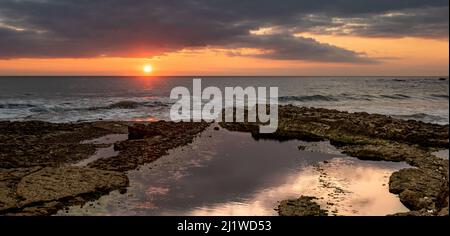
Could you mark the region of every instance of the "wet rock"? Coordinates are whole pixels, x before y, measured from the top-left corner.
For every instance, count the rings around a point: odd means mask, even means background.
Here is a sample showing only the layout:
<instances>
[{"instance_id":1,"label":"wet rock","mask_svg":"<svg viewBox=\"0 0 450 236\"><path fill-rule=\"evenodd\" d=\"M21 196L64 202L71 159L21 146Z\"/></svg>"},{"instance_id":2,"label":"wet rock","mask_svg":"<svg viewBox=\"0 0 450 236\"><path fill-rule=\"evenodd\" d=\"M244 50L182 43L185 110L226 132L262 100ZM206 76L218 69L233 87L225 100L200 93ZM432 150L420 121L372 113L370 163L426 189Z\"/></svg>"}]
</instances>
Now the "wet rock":
<instances>
[{"instance_id":1,"label":"wet rock","mask_svg":"<svg viewBox=\"0 0 450 236\"><path fill-rule=\"evenodd\" d=\"M272 134L264 134L258 133L258 123L220 123L221 126L230 130L251 132L257 138L291 139L296 138L308 141L319 141L325 139L332 141L337 145L340 144L346 145L372 143L372 140L379 139L411 144L418 144L425 147L448 147L449 142L448 137L449 125L444 125L430 124L419 121L409 120L400 120L387 116L362 112L356 113L351 113L320 108L314 108L298 107L290 105L279 106L279 121L278 130Z\"/></svg>"},{"instance_id":2,"label":"wet rock","mask_svg":"<svg viewBox=\"0 0 450 236\"><path fill-rule=\"evenodd\" d=\"M69 204L80 203L86 201L95 199L113 190L120 189L124 189L128 184L128 180L125 174L117 172L106 171L79 167L51 167L37 168L16 169L4 170L0 171L1 180L0 185L0 214L19 215L46 215L54 213L58 210Z\"/></svg>"},{"instance_id":3,"label":"wet rock","mask_svg":"<svg viewBox=\"0 0 450 236\"><path fill-rule=\"evenodd\" d=\"M281 201L277 209L279 215L282 216L327 216L328 214L327 210L321 209L319 205L313 201L318 198L306 196L301 196L300 198L292 200L285 200Z\"/></svg>"},{"instance_id":4,"label":"wet rock","mask_svg":"<svg viewBox=\"0 0 450 236\"><path fill-rule=\"evenodd\" d=\"M449 207L444 207L446 208L442 208L437 214L439 216L449 216Z\"/></svg>"},{"instance_id":5,"label":"wet rock","mask_svg":"<svg viewBox=\"0 0 450 236\"><path fill-rule=\"evenodd\" d=\"M88 167L106 170L119 171L125 171L134 169L143 164L151 162L168 153L169 150L177 147L186 145L192 142L195 136L207 128L211 124L204 122L192 122L188 123L178 122L159 121L146 124L136 124L129 127L129 140L124 141L114 144L114 149L120 153L118 155L110 158L100 159L88 164Z\"/></svg>"},{"instance_id":6,"label":"wet rock","mask_svg":"<svg viewBox=\"0 0 450 236\"><path fill-rule=\"evenodd\" d=\"M423 149L406 144L394 142L378 141L373 144L357 145L347 145L340 147L343 153L356 157L363 160L377 160L392 161L397 162L404 161L414 165L415 163L418 164L421 162L419 159L432 158L429 152L428 152Z\"/></svg>"},{"instance_id":7,"label":"wet rock","mask_svg":"<svg viewBox=\"0 0 450 236\"><path fill-rule=\"evenodd\" d=\"M169 149L188 144L194 139L195 135L204 130L209 124L205 123L152 122L147 125L138 124L127 122L104 122L57 124L35 121L28 122L0 122L0 141L2 145L0 155L0 215L50 215L71 205L82 204L115 190L124 194L128 181L125 171L137 168L139 165L150 162L166 154ZM135 135L132 140L115 143L114 148L119 151L118 157L102 159L89 164L95 168L77 167L71 165L91 156L103 144L97 144L85 141L111 134L128 133L128 127L132 127L129 131L139 130L141 136Z\"/></svg>"},{"instance_id":8,"label":"wet rock","mask_svg":"<svg viewBox=\"0 0 450 236\"><path fill-rule=\"evenodd\" d=\"M149 138L160 135L162 134L160 129L156 128L158 127L150 128L143 124L136 124L136 125L128 127L128 139L132 140L139 139Z\"/></svg>"},{"instance_id":9,"label":"wet rock","mask_svg":"<svg viewBox=\"0 0 450 236\"><path fill-rule=\"evenodd\" d=\"M4 169L0 169L0 212L5 211L5 210L18 207L18 197L16 191L17 185L23 177L33 172L37 171L41 169L40 167L36 167L32 168L22 168Z\"/></svg>"},{"instance_id":10,"label":"wet rock","mask_svg":"<svg viewBox=\"0 0 450 236\"><path fill-rule=\"evenodd\" d=\"M403 169L393 173L390 178L389 185L389 191L395 194L399 194L400 201L408 208L414 211L426 210L429 212L437 213L442 209L448 206L448 166L446 170L440 171L421 168L413 168Z\"/></svg>"},{"instance_id":11,"label":"wet rock","mask_svg":"<svg viewBox=\"0 0 450 236\"><path fill-rule=\"evenodd\" d=\"M106 122L58 124L38 121L31 121L29 122L0 122L0 143L2 143L2 150L0 153L0 168L13 168L43 166L58 166L64 164L77 162L90 156L95 153L96 148L95 144L81 143L85 140L97 138L108 134L119 133L119 127L126 126L118 122Z\"/></svg>"},{"instance_id":12,"label":"wet rock","mask_svg":"<svg viewBox=\"0 0 450 236\"><path fill-rule=\"evenodd\" d=\"M391 216L435 216L432 211L423 209L422 210L416 211L403 212L390 215Z\"/></svg>"},{"instance_id":13,"label":"wet rock","mask_svg":"<svg viewBox=\"0 0 450 236\"><path fill-rule=\"evenodd\" d=\"M122 189L123 181L114 171L122 172L134 169L141 165L152 161L166 154L170 149L190 143L198 133L202 132L209 124L204 122L197 123L152 122L145 125L126 122L103 122L64 124L55 124L44 122L32 121L30 122L0 122L0 141L3 145L0 155L0 214L30 215L49 214L56 209L62 209L67 206L84 202L114 189ZM363 113L350 113L324 109L281 106L279 110L280 118L279 129L274 134L259 134L258 123L220 123L221 126L230 130L251 132L254 138L289 139L300 139L308 141L328 140L345 153L363 159L397 161L404 161L418 168L398 172L391 177L390 190L398 194L401 200L412 210L410 214L436 215L448 213L448 161L433 156L430 152L439 148L448 147L448 126L428 124L422 122L398 120L386 116ZM114 157L97 160L89 164L89 168L74 169L66 166L91 156L98 146L91 143L85 143L81 141L97 138L109 134L130 132L130 140L114 143L114 149L120 153ZM284 202L280 210L284 214L305 214L303 209L298 213L295 208L302 209L311 205L312 199L306 200L303 198ZM65 182L70 183L72 190L66 188ZM99 181L99 186L91 181ZM110 177L103 178L103 174Z\"/></svg>"},{"instance_id":14,"label":"wet rock","mask_svg":"<svg viewBox=\"0 0 450 236\"><path fill-rule=\"evenodd\" d=\"M102 193L117 189L126 187L128 183L128 179L123 173L86 168L76 167L63 167L59 168L47 167L25 176L20 181L17 186L17 196L21 199L20 204L25 205L38 202L46 202L98 192Z\"/></svg>"},{"instance_id":15,"label":"wet rock","mask_svg":"<svg viewBox=\"0 0 450 236\"><path fill-rule=\"evenodd\" d=\"M436 204L437 208L445 211L445 209L448 215L449 201L449 180L447 177L445 182L444 180L441 185L441 189L437 196L437 199Z\"/></svg>"}]
</instances>

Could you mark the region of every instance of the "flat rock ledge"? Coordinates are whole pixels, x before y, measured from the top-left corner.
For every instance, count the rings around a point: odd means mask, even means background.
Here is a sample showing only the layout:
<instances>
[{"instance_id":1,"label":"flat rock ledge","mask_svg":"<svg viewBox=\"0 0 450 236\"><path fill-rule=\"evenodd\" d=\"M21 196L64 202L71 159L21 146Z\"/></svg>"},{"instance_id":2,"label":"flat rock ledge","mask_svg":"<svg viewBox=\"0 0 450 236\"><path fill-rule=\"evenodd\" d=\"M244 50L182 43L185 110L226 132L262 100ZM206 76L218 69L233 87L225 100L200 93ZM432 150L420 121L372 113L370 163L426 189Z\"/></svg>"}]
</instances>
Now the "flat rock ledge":
<instances>
[{"instance_id":1,"label":"flat rock ledge","mask_svg":"<svg viewBox=\"0 0 450 236\"><path fill-rule=\"evenodd\" d=\"M166 154L170 149L190 143L198 133L202 132L210 124L206 123L179 123L159 121L150 123L116 122L68 123L58 124L36 121L28 122L0 122L0 215L49 215L73 205L81 205L98 198L115 190L125 192L128 185L126 171L134 169L141 165L152 161ZM93 155L97 149L105 144L97 144L85 141L111 134L124 134L129 132L129 139L115 144L114 148L119 151L119 155L106 159L99 159L91 163L86 167L75 167L74 164Z\"/></svg>"},{"instance_id":2,"label":"flat rock ledge","mask_svg":"<svg viewBox=\"0 0 450 236\"><path fill-rule=\"evenodd\" d=\"M430 124L418 121L397 119L387 116L362 112L358 113L352 113L319 108L310 108L288 105L279 107L279 124L276 133L265 134L259 133L259 123L219 123L222 127L232 131L250 132L255 139L271 139L282 140L297 139L307 141L320 141L327 140L345 154L364 160L378 160L400 162L405 162L414 167L400 170L391 175L389 183L389 192L399 195L400 201L412 211L398 215L448 215L449 177L449 160L436 157L431 153L437 150L449 148L449 125Z\"/></svg>"},{"instance_id":3,"label":"flat rock ledge","mask_svg":"<svg viewBox=\"0 0 450 236\"><path fill-rule=\"evenodd\" d=\"M114 190L124 191L128 184L126 172L167 154L170 149L191 143L196 135L208 127L210 123L178 123L161 121L148 123L118 122L101 122L58 124L36 121L27 122L0 122L0 215L50 215L68 206L86 203ZM449 126L394 119L387 116L363 113L350 113L324 109L289 106L279 106L279 128L274 134L259 134L259 123L221 123L221 127L234 131L251 132L255 139L276 139L280 140L295 139L310 141L327 140L346 154L366 160L403 161L415 167L401 170L391 175L389 183L390 192L398 194L403 204L412 211L395 215L448 215L448 197L449 161L433 156L432 152L449 147ZM71 165L91 156L101 144L82 142L111 134L124 134L129 133L129 140L114 143L114 148L120 154L110 158L96 160L85 167L75 167ZM293 201L281 201L288 208L300 208L305 205L310 206L312 199L301 198ZM291 209L289 213L304 214Z\"/></svg>"},{"instance_id":4,"label":"flat rock ledge","mask_svg":"<svg viewBox=\"0 0 450 236\"><path fill-rule=\"evenodd\" d=\"M177 147L186 145L192 142L195 136L207 128L211 124L204 122L193 122L189 123L179 122L180 123L161 121L144 124L136 124L128 127L128 140L120 142L114 144L114 150L119 151L119 155L112 157L98 160L89 164L88 167L105 170L120 171L122 172L135 169L141 165L151 162L162 156L167 155L169 150Z\"/></svg>"},{"instance_id":5,"label":"flat rock ledge","mask_svg":"<svg viewBox=\"0 0 450 236\"><path fill-rule=\"evenodd\" d=\"M2 190L8 186L7 191L1 193L0 196L1 201L0 212L9 215L44 215L53 214L66 205L81 203L94 199L113 190L124 189L128 184L128 177L123 173L76 167L44 167L46 168L20 169L12 169L7 172L3 171L0 176L2 183Z\"/></svg>"},{"instance_id":6,"label":"flat rock ledge","mask_svg":"<svg viewBox=\"0 0 450 236\"><path fill-rule=\"evenodd\" d=\"M319 205L313 201L317 198L306 196L301 196L300 198L291 200L282 200L277 208L277 211L280 216L327 216L328 214L327 210L321 209Z\"/></svg>"}]
</instances>

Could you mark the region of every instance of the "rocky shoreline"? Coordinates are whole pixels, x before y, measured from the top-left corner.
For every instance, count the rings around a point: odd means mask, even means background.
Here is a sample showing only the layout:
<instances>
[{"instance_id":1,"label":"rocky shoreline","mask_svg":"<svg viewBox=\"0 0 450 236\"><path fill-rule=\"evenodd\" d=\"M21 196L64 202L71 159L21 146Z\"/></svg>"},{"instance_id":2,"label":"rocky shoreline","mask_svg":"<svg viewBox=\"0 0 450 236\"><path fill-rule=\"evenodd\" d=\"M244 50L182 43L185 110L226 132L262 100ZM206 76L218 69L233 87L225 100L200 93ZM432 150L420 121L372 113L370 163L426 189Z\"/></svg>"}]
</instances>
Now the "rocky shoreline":
<instances>
[{"instance_id":1,"label":"rocky shoreline","mask_svg":"<svg viewBox=\"0 0 450 236\"><path fill-rule=\"evenodd\" d=\"M314 141L329 140L331 144L335 146L345 154L364 160L403 161L414 167L401 170L393 173L389 181L389 192L399 195L400 200L411 212L403 213L397 215L449 215L448 205L449 193L448 183L449 175L449 161L435 156L431 153L440 149L448 149L449 143L449 125L430 124L418 121L408 120L401 120L382 115L363 113L351 113L318 108L308 108L289 105L279 107L279 125L276 133L266 134L259 133L258 123L220 123L222 127L233 131L250 132L255 139L273 139L280 140L297 139L307 141ZM293 210L297 204L280 204L278 208L279 215L303 215L300 210ZM305 201L301 198L289 202L300 201L302 206L309 202L315 204L311 201Z\"/></svg>"},{"instance_id":2,"label":"rocky shoreline","mask_svg":"<svg viewBox=\"0 0 450 236\"><path fill-rule=\"evenodd\" d=\"M115 190L125 191L128 184L126 172L153 161L167 154L170 149L189 144L200 133L208 127L210 123L178 123L161 121L141 123L131 122L112 122L104 121L85 123L68 123L58 124L36 121L26 122L0 122L0 215L50 215L69 206L83 204ZM251 132L254 139L275 139L279 140L296 139L308 141L328 140L342 152L355 157L366 160L403 161L415 167L400 170L390 176L389 187L390 192L398 194L402 203L409 208L410 212L397 215L448 215L448 178L449 160L435 157L431 152L449 147L449 126L431 124L415 121L407 121L395 119L386 116L363 113L351 113L315 108L304 108L287 105L279 107L279 129L274 134L259 134L258 123L220 123L222 127L232 131ZM278 208L279 215L327 215L315 202L313 197L302 196L298 199L282 201ZM92 155L106 144L84 142L112 134L128 134L128 140L114 142L114 150L119 153L113 157L96 159L85 166L74 166Z\"/></svg>"},{"instance_id":3,"label":"rocky shoreline","mask_svg":"<svg viewBox=\"0 0 450 236\"><path fill-rule=\"evenodd\" d=\"M0 122L0 215L50 215L69 206L81 204L94 200L114 190L125 191L128 184L126 171L134 169L141 165L152 161L166 154L170 149L190 143L196 135L204 130L210 124L204 123L177 123L160 121L146 124L127 122L103 122L64 124L58 124L35 121L28 122ZM89 163L87 167L73 166L78 162L87 158L94 154L97 148L103 147L103 144L88 143L84 141L112 134L128 134L128 140L114 143L114 149L120 151L118 155L104 159L99 159Z\"/></svg>"}]
</instances>

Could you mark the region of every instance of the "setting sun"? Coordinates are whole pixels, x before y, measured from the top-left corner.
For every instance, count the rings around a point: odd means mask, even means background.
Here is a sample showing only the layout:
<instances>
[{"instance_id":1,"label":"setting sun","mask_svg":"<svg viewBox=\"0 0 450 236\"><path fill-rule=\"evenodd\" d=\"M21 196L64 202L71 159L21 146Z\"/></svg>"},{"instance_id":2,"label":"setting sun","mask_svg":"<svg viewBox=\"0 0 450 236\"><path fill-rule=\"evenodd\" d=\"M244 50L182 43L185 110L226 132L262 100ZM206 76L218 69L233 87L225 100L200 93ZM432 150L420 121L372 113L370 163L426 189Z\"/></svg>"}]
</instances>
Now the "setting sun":
<instances>
[{"instance_id":1,"label":"setting sun","mask_svg":"<svg viewBox=\"0 0 450 236\"><path fill-rule=\"evenodd\" d=\"M153 71L153 67L149 64L147 64L143 66L143 69L144 73L151 73Z\"/></svg>"}]
</instances>

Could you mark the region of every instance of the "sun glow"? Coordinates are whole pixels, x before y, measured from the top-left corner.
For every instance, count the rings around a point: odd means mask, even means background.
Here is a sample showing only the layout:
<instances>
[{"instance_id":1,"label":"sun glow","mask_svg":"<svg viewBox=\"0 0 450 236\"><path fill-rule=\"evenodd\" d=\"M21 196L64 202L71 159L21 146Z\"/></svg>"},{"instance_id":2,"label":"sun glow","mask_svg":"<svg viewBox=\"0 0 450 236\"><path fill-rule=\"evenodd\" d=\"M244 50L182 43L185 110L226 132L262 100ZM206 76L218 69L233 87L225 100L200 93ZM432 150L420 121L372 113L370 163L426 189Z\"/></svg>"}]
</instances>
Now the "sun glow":
<instances>
[{"instance_id":1,"label":"sun glow","mask_svg":"<svg viewBox=\"0 0 450 236\"><path fill-rule=\"evenodd\" d=\"M147 64L143 66L143 72L149 74L147 73L151 73L153 71L153 67L149 64Z\"/></svg>"}]
</instances>

